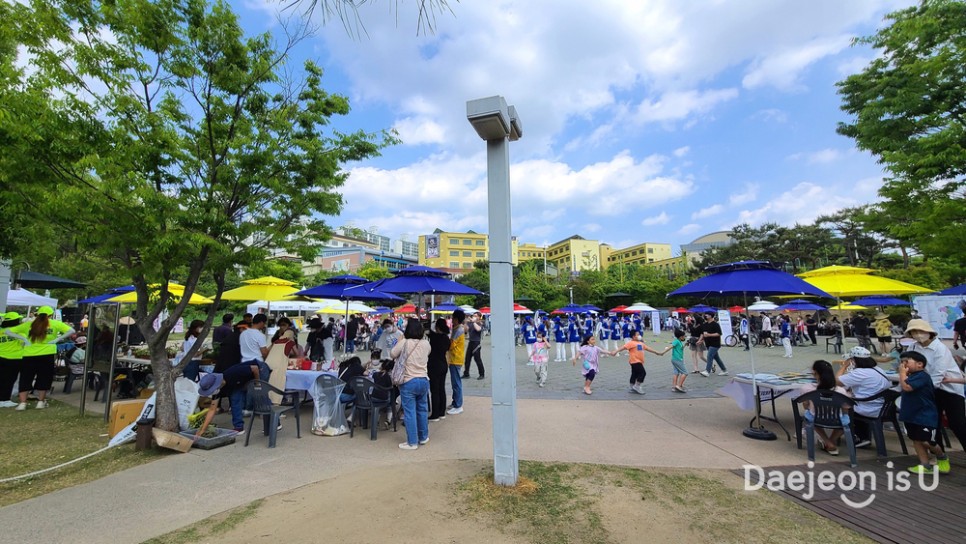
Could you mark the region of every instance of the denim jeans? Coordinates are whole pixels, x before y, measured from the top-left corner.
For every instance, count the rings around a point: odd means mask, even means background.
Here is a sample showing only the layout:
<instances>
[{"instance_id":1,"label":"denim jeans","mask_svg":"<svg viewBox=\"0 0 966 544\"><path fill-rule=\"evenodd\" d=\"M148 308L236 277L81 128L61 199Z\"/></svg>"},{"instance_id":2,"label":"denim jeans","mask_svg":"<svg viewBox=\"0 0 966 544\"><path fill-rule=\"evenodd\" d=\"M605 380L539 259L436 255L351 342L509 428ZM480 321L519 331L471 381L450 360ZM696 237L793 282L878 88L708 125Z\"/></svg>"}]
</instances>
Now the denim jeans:
<instances>
[{"instance_id":1,"label":"denim jeans","mask_svg":"<svg viewBox=\"0 0 966 544\"><path fill-rule=\"evenodd\" d=\"M429 382L428 378L414 378L398 386L399 387L401 404L403 412L408 444L413 445L428 439L428 410Z\"/></svg>"},{"instance_id":2,"label":"denim jeans","mask_svg":"<svg viewBox=\"0 0 966 544\"><path fill-rule=\"evenodd\" d=\"M355 349L355 342L354 338L352 339L347 339L346 341L345 348L345 352L348 353L354 353Z\"/></svg>"},{"instance_id":3,"label":"denim jeans","mask_svg":"<svg viewBox=\"0 0 966 544\"><path fill-rule=\"evenodd\" d=\"M716 362L722 371L727 371L726 367L720 357L718 353L720 347L707 347L707 361L706 372L710 373L713 367L714 362Z\"/></svg>"},{"instance_id":4,"label":"denim jeans","mask_svg":"<svg viewBox=\"0 0 966 544\"><path fill-rule=\"evenodd\" d=\"M244 429L244 418L243 413L246 403L247 393L245 388L239 388L230 392L228 396L230 402L232 425L235 430L240 430Z\"/></svg>"},{"instance_id":5,"label":"denim jeans","mask_svg":"<svg viewBox=\"0 0 966 544\"><path fill-rule=\"evenodd\" d=\"M457 408L462 407L463 402L462 389L462 367L453 365L449 365L449 369L452 387L452 406Z\"/></svg>"}]
</instances>

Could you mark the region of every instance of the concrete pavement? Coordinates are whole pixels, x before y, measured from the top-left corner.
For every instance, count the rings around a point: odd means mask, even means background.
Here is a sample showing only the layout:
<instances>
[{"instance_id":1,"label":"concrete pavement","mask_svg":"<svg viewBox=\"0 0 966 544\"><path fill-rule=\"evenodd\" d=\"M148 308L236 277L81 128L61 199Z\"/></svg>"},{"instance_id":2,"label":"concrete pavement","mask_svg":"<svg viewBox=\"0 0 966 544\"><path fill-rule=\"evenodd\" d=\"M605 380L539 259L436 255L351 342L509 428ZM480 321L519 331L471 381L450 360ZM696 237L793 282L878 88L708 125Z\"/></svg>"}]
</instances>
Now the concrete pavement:
<instances>
[{"instance_id":1,"label":"concrete pavement","mask_svg":"<svg viewBox=\"0 0 966 544\"><path fill-rule=\"evenodd\" d=\"M327 479L363 466L376 468L437 459L491 459L493 452L488 380L467 382L466 412L430 424L431 443L412 453L397 449L405 434L380 431L378 441L370 441L366 432L354 436L320 437L309 434L312 407L302 409L303 438L295 439L294 421L287 419L276 449L267 449L267 438L255 434L248 449L239 443L210 451L194 450L0 509L0 522L8 541L81 542L139 542L266 496ZM580 375L568 362L551 368L551 386L537 389L518 347L518 393L519 451L521 459L548 461L604 463L638 467L687 467L736 469L747 463L766 466L805 463L805 454L788 441L758 442L740 435L752 414L739 410L731 399L714 396L713 389L727 383L728 377L689 377L690 394L670 393L670 360L649 355L645 397L626 392L629 370L625 359L605 360L593 397L580 394ZM781 359L779 350L756 350L758 371L801 370L820 352L806 347L793 360ZM733 372L747 371L750 365L739 349L726 349L722 356ZM779 415L790 428L790 403L779 401ZM874 458L874 451L862 451L860 461ZM25 523L32 518L46 523Z\"/></svg>"}]
</instances>

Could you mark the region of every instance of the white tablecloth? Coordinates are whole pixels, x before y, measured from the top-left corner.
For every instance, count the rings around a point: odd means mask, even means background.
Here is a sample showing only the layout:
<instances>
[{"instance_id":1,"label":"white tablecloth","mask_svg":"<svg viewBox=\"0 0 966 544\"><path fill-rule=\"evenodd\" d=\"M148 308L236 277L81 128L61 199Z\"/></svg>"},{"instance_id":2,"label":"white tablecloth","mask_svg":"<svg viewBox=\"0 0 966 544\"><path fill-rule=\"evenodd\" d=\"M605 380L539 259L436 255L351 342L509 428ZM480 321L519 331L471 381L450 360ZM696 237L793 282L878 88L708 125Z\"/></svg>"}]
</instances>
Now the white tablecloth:
<instances>
[{"instance_id":1,"label":"white tablecloth","mask_svg":"<svg viewBox=\"0 0 966 544\"><path fill-rule=\"evenodd\" d=\"M286 380L285 389L310 390L318 377L323 374L328 374L333 376L337 376L337 372L327 371L295 370L286 370Z\"/></svg>"},{"instance_id":2,"label":"white tablecloth","mask_svg":"<svg viewBox=\"0 0 966 544\"><path fill-rule=\"evenodd\" d=\"M733 398L741 410L754 411L756 402L751 380L742 378L733 378L728 384L715 391L719 394ZM808 385L807 383L793 382L781 385L776 385L758 382L757 386L759 390L761 400L766 401L786 394L788 391L800 389ZM793 391L792 396L798 396Z\"/></svg>"}]
</instances>

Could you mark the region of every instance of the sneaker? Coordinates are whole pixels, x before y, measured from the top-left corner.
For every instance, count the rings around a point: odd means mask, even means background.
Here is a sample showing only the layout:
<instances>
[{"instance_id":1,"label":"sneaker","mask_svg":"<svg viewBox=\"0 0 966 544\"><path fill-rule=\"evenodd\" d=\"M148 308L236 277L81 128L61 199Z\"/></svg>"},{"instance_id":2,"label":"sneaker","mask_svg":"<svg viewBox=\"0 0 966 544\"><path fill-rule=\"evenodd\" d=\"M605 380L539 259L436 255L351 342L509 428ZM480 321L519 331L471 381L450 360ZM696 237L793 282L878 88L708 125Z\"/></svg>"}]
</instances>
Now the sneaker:
<instances>
[{"instance_id":1,"label":"sneaker","mask_svg":"<svg viewBox=\"0 0 966 544\"><path fill-rule=\"evenodd\" d=\"M409 444L408 442L404 442L399 444L398 448L405 450L414 450L418 449L418 445L416 444Z\"/></svg>"},{"instance_id":2,"label":"sneaker","mask_svg":"<svg viewBox=\"0 0 966 544\"><path fill-rule=\"evenodd\" d=\"M867 439L863 440L860 440L855 443L855 448L863 448L871 445L871 440Z\"/></svg>"},{"instance_id":3,"label":"sneaker","mask_svg":"<svg viewBox=\"0 0 966 544\"><path fill-rule=\"evenodd\" d=\"M542 388L544 387L544 383L538 383L538 387Z\"/></svg>"},{"instance_id":4,"label":"sneaker","mask_svg":"<svg viewBox=\"0 0 966 544\"><path fill-rule=\"evenodd\" d=\"M454 415L463 413L463 408L461 407L454 407L447 410L447 414Z\"/></svg>"},{"instance_id":5,"label":"sneaker","mask_svg":"<svg viewBox=\"0 0 966 544\"><path fill-rule=\"evenodd\" d=\"M936 467L932 466L933 465L925 466L920 464L912 467L908 467L908 471L917 474L930 474L934 472Z\"/></svg>"},{"instance_id":6,"label":"sneaker","mask_svg":"<svg viewBox=\"0 0 966 544\"><path fill-rule=\"evenodd\" d=\"M937 458L937 462L936 466L938 470L941 474L947 474L951 471L950 462L948 456L943 458Z\"/></svg>"},{"instance_id":7,"label":"sneaker","mask_svg":"<svg viewBox=\"0 0 966 544\"><path fill-rule=\"evenodd\" d=\"M253 415L253 412L250 410L243 410L242 414L244 418L245 417L249 417Z\"/></svg>"},{"instance_id":8,"label":"sneaker","mask_svg":"<svg viewBox=\"0 0 966 544\"><path fill-rule=\"evenodd\" d=\"M429 443L430 440L427 436L427 438L423 440L418 442L418 445L424 445Z\"/></svg>"},{"instance_id":9,"label":"sneaker","mask_svg":"<svg viewBox=\"0 0 966 544\"><path fill-rule=\"evenodd\" d=\"M470 377L470 375L468 374L462 374L462 379L469 379Z\"/></svg>"},{"instance_id":10,"label":"sneaker","mask_svg":"<svg viewBox=\"0 0 966 544\"><path fill-rule=\"evenodd\" d=\"M435 422L440 421L440 418L438 417L431 417L426 420L430 422Z\"/></svg>"},{"instance_id":11,"label":"sneaker","mask_svg":"<svg viewBox=\"0 0 966 544\"><path fill-rule=\"evenodd\" d=\"M18 411L25 411L27 408L27 403L20 403L16 406L15 410Z\"/></svg>"},{"instance_id":12,"label":"sneaker","mask_svg":"<svg viewBox=\"0 0 966 544\"><path fill-rule=\"evenodd\" d=\"M699 374L704 377L708 377L711 375L706 371L700 371Z\"/></svg>"},{"instance_id":13,"label":"sneaker","mask_svg":"<svg viewBox=\"0 0 966 544\"><path fill-rule=\"evenodd\" d=\"M48 407L48 402L46 401L38 401L35 406L35 409L44 409Z\"/></svg>"},{"instance_id":14,"label":"sneaker","mask_svg":"<svg viewBox=\"0 0 966 544\"><path fill-rule=\"evenodd\" d=\"M686 393L688 390L686 388L682 387L678 387L678 392L682 393Z\"/></svg>"},{"instance_id":15,"label":"sneaker","mask_svg":"<svg viewBox=\"0 0 966 544\"><path fill-rule=\"evenodd\" d=\"M14 402L7 400L9 401L0 401L0 407L5 408L12 408L18 406L18 403Z\"/></svg>"},{"instance_id":16,"label":"sneaker","mask_svg":"<svg viewBox=\"0 0 966 544\"><path fill-rule=\"evenodd\" d=\"M483 380L486 378L482 375L478 376L477 378L478 382L479 380Z\"/></svg>"},{"instance_id":17,"label":"sneaker","mask_svg":"<svg viewBox=\"0 0 966 544\"><path fill-rule=\"evenodd\" d=\"M718 376L727 376L730 374L726 371L722 371L717 373Z\"/></svg>"}]
</instances>

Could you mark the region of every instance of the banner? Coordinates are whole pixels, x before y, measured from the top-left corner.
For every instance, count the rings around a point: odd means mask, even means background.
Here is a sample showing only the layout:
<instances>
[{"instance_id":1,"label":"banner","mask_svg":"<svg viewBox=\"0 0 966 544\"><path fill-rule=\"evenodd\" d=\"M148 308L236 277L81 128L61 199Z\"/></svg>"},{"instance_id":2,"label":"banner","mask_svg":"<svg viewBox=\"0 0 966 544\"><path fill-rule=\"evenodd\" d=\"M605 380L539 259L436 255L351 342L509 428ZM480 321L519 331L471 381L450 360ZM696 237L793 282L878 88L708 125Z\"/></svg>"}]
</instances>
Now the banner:
<instances>
[{"instance_id":1,"label":"banner","mask_svg":"<svg viewBox=\"0 0 966 544\"><path fill-rule=\"evenodd\" d=\"M439 235L425 235L425 258L428 259L435 258L439 258L440 254L439 245Z\"/></svg>"},{"instance_id":2,"label":"banner","mask_svg":"<svg viewBox=\"0 0 966 544\"><path fill-rule=\"evenodd\" d=\"M727 337L733 334L732 323L730 313L727 309L721 309L717 311L718 321L722 331L721 336L722 342Z\"/></svg>"},{"instance_id":3,"label":"banner","mask_svg":"<svg viewBox=\"0 0 966 544\"><path fill-rule=\"evenodd\" d=\"M651 324L652 330L655 336L659 335L661 331L660 315L660 311L650 312L651 316Z\"/></svg>"}]
</instances>

